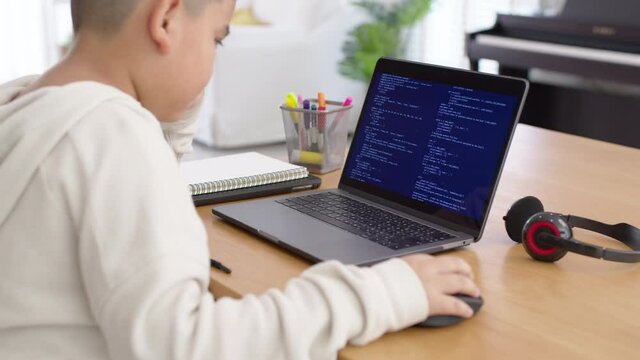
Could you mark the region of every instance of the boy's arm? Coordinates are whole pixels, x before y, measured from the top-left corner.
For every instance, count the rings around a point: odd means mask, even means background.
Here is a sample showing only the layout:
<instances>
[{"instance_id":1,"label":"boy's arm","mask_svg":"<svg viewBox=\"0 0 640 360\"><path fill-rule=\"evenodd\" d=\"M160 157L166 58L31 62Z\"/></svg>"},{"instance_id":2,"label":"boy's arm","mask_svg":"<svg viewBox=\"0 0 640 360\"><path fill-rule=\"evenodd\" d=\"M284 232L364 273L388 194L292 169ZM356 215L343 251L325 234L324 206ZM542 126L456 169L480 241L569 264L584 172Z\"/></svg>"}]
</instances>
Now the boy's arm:
<instances>
[{"instance_id":1,"label":"boy's arm","mask_svg":"<svg viewBox=\"0 0 640 360\"><path fill-rule=\"evenodd\" d=\"M92 312L105 338L112 358L187 359L213 358L222 359L335 358L338 350L348 342L362 344L371 341L387 331L401 329L427 317L427 298L418 277L404 261L395 259L370 268L358 268L333 262L316 265L289 283L284 291L273 290L259 296L246 296L240 299L223 298L215 301L208 291L210 271L205 230L192 204L174 161L153 121L131 122L132 115L111 111L103 113L105 120L97 126L98 134L79 134L77 141L84 141L90 150L84 152L87 183L93 187L86 195L84 214L78 226L80 233L78 254L82 276Z\"/></svg>"}]
</instances>

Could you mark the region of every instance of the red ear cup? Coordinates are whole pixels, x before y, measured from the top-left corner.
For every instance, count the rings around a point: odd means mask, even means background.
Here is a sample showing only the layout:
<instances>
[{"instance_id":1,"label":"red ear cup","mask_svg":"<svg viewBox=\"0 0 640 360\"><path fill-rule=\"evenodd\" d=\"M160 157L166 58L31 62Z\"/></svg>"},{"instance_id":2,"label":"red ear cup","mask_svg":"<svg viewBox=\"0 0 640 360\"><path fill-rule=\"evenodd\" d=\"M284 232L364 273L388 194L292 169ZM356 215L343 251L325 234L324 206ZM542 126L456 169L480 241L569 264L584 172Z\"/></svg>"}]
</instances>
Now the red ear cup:
<instances>
[{"instance_id":1,"label":"red ear cup","mask_svg":"<svg viewBox=\"0 0 640 360\"><path fill-rule=\"evenodd\" d=\"M547 262L555 262L565 256L568 250L553 246L549 246L541 243L536 239L541 233L546 233L567 239L572 237L570 228L560 215L551 213L539 213L530 218L525 225L523 231L523 245L527 253L534 259Z\"/></svg>"},{"instance_id":2,"label":"red ear cup","mask_svg":"<svg viewBox=\"0 0 640 360\"><path fill-rule=\"evenodd\" d=\"M552 223L544 221L534 222L525 232L523 244L526 251L531 257L537 260L548 262L555 262L564 256L567 251L556 247L551 247L546 245L540 244L536 241L536 237L542 233L547 233L559 236L559 231Z\"/></svg>"}]
</instances>

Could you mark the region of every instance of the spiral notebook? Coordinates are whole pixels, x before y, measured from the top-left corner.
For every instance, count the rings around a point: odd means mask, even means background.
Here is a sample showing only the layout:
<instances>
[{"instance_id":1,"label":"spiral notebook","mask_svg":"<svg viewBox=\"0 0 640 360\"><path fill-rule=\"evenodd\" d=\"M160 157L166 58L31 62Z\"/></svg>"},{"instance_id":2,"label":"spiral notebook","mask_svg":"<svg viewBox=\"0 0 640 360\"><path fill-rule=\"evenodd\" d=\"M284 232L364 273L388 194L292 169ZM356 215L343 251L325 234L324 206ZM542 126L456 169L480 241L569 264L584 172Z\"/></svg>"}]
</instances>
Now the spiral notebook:
<instances>
[{"instance_id":1,"label":"spiral notebook","mask_svg":"<svg viewBox=\"0 0 640 360\"><path fill-rule=\"evenodd\" d=\"M189 190L196 205L201 205L224 201L228 201L306 189L317 188L321 180L308 174L307 168L289 163L255 152L242 153L180 163L181 172L189 184Z\"/></svg>"}]
</instances>

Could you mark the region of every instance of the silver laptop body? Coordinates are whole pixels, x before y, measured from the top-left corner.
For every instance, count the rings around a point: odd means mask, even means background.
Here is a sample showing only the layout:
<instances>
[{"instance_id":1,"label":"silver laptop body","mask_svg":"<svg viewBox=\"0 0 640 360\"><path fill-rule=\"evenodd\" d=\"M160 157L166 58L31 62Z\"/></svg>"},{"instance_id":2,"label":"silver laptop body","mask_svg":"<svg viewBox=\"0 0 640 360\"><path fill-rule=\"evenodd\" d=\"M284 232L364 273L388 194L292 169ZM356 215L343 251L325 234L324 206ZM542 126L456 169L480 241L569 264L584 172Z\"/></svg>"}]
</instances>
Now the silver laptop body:
<instances>
[{"instance_id":1,"label":"silver laptop body","mask_svg":"<svg viewBox=\"0 0 640 360\"><path fill-rule=\"evenodd\" d=\"M338 188L218 206L213 209L214 214L269 241L315 262L335 259L347 264L368 265L390 258L413 253L435 253L468 245L479 240L483 231L514 130L529 87L525 80L485 74L418 63L382 58L378 62L353 139ZM333 211L332 206L319 207L315 199L328 199L334 204L349 204L341 214L351 216L352 200L362 203L377 217L363 229L345 223L340 214L328 215L310 210L307 205L326 211ZM413 235L408 240L400 228L388 227L408 223L397 218L409 220L412 229L428 227L448 236L425 242ZM386 212L382 218L377 210ZM388 221L393 225L378 225ZM378 239L386 235L384 242Z\"/></svg>"}]
</instances>

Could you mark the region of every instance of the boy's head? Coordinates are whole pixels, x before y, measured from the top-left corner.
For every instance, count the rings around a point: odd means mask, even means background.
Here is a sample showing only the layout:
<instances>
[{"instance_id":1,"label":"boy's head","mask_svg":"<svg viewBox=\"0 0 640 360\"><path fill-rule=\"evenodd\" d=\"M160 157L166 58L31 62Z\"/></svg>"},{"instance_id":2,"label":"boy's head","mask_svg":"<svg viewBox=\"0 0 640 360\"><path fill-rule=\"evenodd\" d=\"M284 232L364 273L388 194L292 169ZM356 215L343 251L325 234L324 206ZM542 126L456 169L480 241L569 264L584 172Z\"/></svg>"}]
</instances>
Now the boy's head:
<instances>
[{"instance_id":1,"label":"boy's head","mask_svg":"<svg viewBox=\"0 0 640 360\"><path fill-rule=\"evenodd\" d=\"M117 63L128 72L138 100L159 119L165 121L175 120L202 92L212 73L216 47L228 33L229 23L236 0L70 0L74 29L78 36L79 48L85 48L102 53L111 64Z\"/></svg>"},{"instance_id":2,"label":"boy's head","mask_svg":"<svg viewBox=\"0 0 640 360\"><path fill-rule=\"evenodd\" d=\"M87 27L104 34L117 32L133 11L140 2L139 0L71 0L71 11L74 31L77 33L81 26ZM184 5L187 10L196 16L200 12L205 4L218 0L184 0Z\"/></svg>"}]
</instances>

